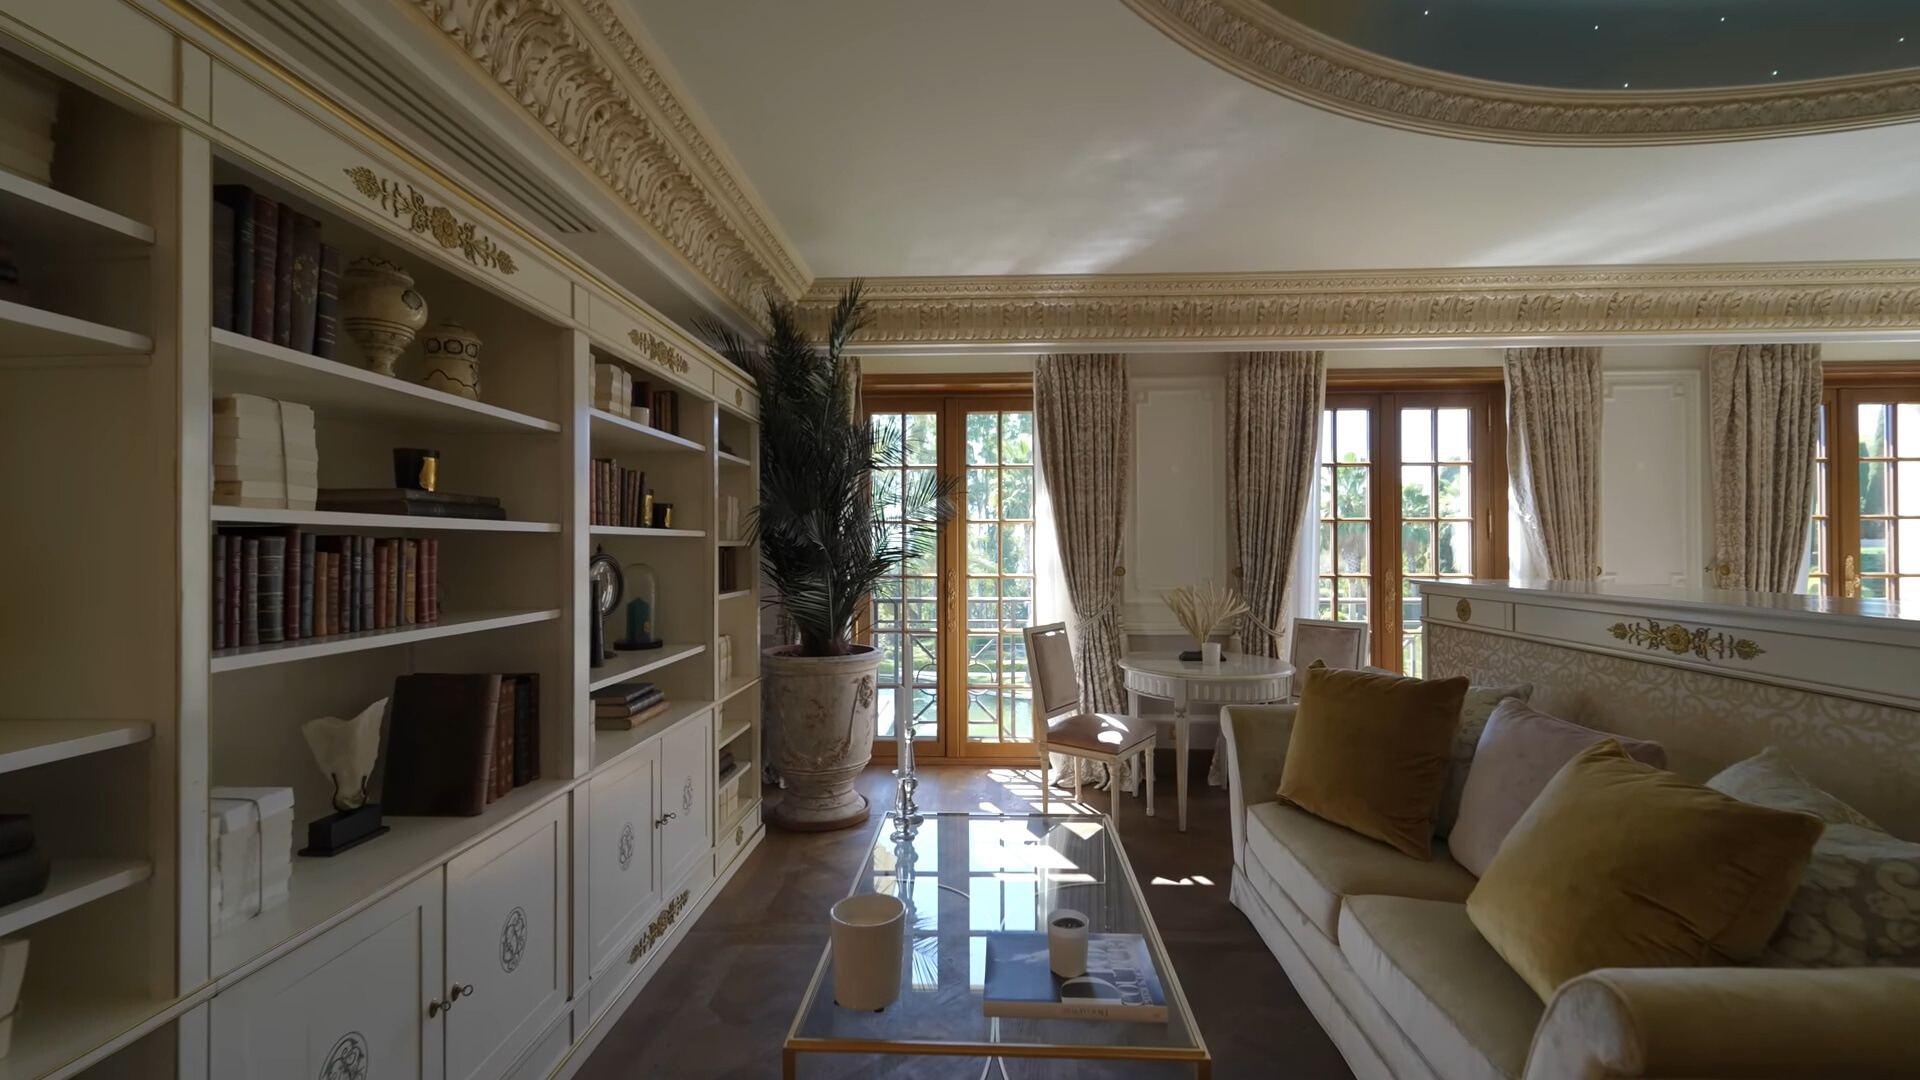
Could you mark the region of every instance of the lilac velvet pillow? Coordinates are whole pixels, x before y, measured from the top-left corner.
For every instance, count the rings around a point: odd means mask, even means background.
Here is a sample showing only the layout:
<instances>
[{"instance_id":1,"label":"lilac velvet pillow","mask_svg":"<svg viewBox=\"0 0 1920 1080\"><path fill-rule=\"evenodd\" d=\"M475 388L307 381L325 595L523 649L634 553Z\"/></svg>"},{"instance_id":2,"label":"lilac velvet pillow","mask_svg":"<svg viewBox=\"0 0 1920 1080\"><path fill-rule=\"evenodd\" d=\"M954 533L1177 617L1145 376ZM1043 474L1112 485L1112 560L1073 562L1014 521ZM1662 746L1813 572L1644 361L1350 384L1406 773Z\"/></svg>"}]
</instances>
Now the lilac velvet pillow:
<instances>
[{"instance_id":1,"label":"lilac velvet pillow","mask_svg":"<svg viewBox=\"0 0 1920 1080\"><path fill-rule=\"evenodd\" d=\"M1458 819L1447 841L1454 859L1477 877L1484 873L1506 836L1557 772L1588 747L1615 738L1632 758L1659 769L1666 766L1666 753L1658 743L1627 739L1574 724L1536 710L1511 697L1500 702L1489 717L1472 760L1461 797Z\"/></svg>"}]
</instances>

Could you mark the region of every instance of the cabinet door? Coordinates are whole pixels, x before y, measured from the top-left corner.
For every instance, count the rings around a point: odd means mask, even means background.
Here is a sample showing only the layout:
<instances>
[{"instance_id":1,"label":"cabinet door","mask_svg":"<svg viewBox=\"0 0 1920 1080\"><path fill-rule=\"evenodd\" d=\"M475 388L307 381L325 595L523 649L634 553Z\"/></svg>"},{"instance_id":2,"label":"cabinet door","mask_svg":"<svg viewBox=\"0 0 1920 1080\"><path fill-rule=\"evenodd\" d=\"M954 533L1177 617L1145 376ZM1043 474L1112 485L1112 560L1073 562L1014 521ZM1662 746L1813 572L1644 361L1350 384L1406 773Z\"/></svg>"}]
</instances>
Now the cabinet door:
<instances>
[{"instance_id":1,"label":"cabinet door","mask_svg":"<svg viewBox=\"0 0 1920 1080\"><path fill-rule=\"evenodd\" d=\"M567 866L568 800L562 797L448 863L446 872L446 967L448 987L463 990L446 1015L446 1076L451 1080L489 1080L501 1076L543 1030L565 1002L567 988L565 871Z\"/></svg>"},{"instance_id":2,"label":"cabinet door","mask_svg":"<svg viewBox=\"0 0 1920 1080\"><path fill-rule=\"evenodd\" d=\"M427 1004L439 996L442 965L442 875L438 870L217 995L210 1006L211 1077L215 1080L256 1080L266 1077L372 1080L441 1080L444 1013L428 1017Z\"/></svg>"},{"instance_id":3,"label":"cabinet door","mask_svg":"<svg viewBox=\"0 0 1920 1080\"><path fill-rule=\"evenodd\" d=\"M711 847L710 824L715 763L712 745L712 716L710 712L677 725L662 736L659 845L662 888L674 888L696 858L707 856Z\"/></svg>"},{"instance_id":4,"label":"cabinet door","mask_svg":"<svg viewBox=\"0 0 1920 1080\"><path fill-rule=\"evenodd\" d=\"M589 873L588 917L590 970L598 971L648 911L657 905L660 884L654 856L656 773L658 768L660 745L657 741L646 744L621 763L590 780L586 857Z\"/></svg>"}]
</instances>

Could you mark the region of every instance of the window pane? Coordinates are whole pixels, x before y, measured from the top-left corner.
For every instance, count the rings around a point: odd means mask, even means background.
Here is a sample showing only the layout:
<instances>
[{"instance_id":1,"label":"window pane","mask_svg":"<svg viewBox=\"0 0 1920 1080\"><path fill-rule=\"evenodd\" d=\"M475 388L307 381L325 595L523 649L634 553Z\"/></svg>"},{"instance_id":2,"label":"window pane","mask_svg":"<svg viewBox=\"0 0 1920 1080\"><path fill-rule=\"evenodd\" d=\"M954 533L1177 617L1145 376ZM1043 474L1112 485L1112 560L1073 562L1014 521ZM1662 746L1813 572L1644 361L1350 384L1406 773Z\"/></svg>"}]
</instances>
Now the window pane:
<instances>
[{"instance_id":1,"label":"window pane","mask_svg":"<svg viewBox=\"0 0 1920 1080\"><path fill-rule=\"evenodd\" d=\"M1400 460L1404 462L1419 463L1434 461L1433 409L1402 409L1401 413L1400 450Z\"/></svg>"},{"instance_id":2,"label":"window pane","mask_svg":"<svg viewBox=\"0 0 1920 1080\"><path fill-rule=\"evenodd\" d=\"M1407 523L1402 526L1402 569L1405 574L1434 574L1432 554L1433 525L1426 523Z\"/></svg>"},{"instance_id":3,"label":"window pane","mask_svg":"<svg viewBox=\"0 0 1920 1080\"><path fill-rule=\"evenodd\" d=\"M1331 619L1335 617L1334 600L1334 579L1330 577L1318 577L1317 582L1315 617L1322 619Z\"/></svg>"},{"instance_id":4,"label":"window pane","mask_svg":"<svg viewBox=\"0 0 1920 1080\"><path fill-rule=\"evenodd\" d=\"M1908 518L1898 521L1896 553L1898 561L1898 569L1901 574L1920 574L1920 518Z\"/></svg>"},{"instance_id":5,"label":"window pane","mask_svg":"<svg viewBox=\"0 0 1920 1080\"><path fill-rule=\"evenodd\" d=\"M1032 605L1030 600L1007 600L1002 602L1002 627L1022 628L1032 625ZM1018 639L1009 637L1009 641Z\"/></svg>"},{"instance_id":6,"label":"window pane","mask_svg":"<svg viewBox=\"0 0 1920 1080\"><path fill-rule=\"evenodd\" d=\"M898 520L901 514L900 486L901 476L899 471L887 469L878 469L872 475L873 499L876 515L882 520Z\"/></svg>"},{"instance_id":7,"label":"window pane","mask_svg":"<svg viewBox=\"0 0 1920 1080\"><path fill-rule=\"evenodd\" d=\"M1334 517L1333 496L1334 481L1333 476L1334 471L1331 467L1323 466L1318 471L1318 516L1323 519Z\"/></svg>"},{"instance_id":8,"label":"window pane","mask_svg":"<svg viewBox=\"0 0 1920 1080\"><path fill-rule=\"evenodd\" d=\"M1890 457L1890 433L1891 407L1883 404L1862 404L1857 406L1857 417L1860 456L1864 458Z\"/></svg>"},{"instance_id":9,"label":"window pane","mask_svg":"<svg viewBox=\"0 0 1920 1080\"><path fill-rule=\"evenodd\" d=\"M1889 579L1885 578L1866 578L1860 581L1858 597L1868 599L1890 599L1888 589Z\"/></svg>"},{"instance_id":10,"label":"window pane","mask_svg":"<svg viewBox=\"0 0 1920 1080\"><path fill-rule=\"evenodd\" d=\"M1860 558L1860 573L1865 574L1885 573L1890 569L1888 561L1888 521L1868 519L1860 522L1861 553Z\"/></svg>"},{"instance_id":11,"label":"window pane","mask_svg":"<svg viewBox=\"0 0 1920 1080\"><path fill-rule=\"evenodd\" d=\"M1895 448L1899 456L1907 458L1920 458L1920 403L1902 403L1897 406L1897 428Z\"/></svg>"},{"instance_id":12,"label":"window pane","mask_svg":"<svg viewBox=\"0 0 1920 1080\"><path fill-rule=\"evenodd\" d=\"M998 464L1000 443L997 413L969 413L966 419L967 465Z\"/></svg>"},{"instance_id":13,"label":"window pane","mask_svg":"<svg viewBox=\"0 0 1920 1080\"><path fill-rule=\"evenodd\" d=\"M870 419L876 453L892 460L898 460L902 452L903 418L897 414L875 414Z\"/></svg>"},{"instance_id":14,"label":"window pane","mask_svg":"<svg viewBox=\"0 0 1920 1080\"><path fill-rule=\"evenodd\" d=\"M1001 595L1008 598L1019 597L1032 597L1033 580L1029 577L1012 577L1001 579Z\"/></svg>"},{"instance_id":15,"label":"window pane","mask_svg":"<svg viewBox=\"0 0 1920 1080\"><path fill-rule=\"evenodd\" d=\"M1370 526L1365 523L1353 523L1343 522L1338 524L1338 566L1342 573L1364 573L1369 569L1368 548Z\"/></svg>"},{"instance_id":16,"label":"window pane","mask_svg":"<svg viewBox=\"0 0 1920 1080\"><path fill-rule=\"evenodd\" d=\"M1904 601L1920 601L1920 577L1905 577L1900 580L1900 599Z\"/></svg>"},{"instance_id":17,"label":"window pane","mask_svg":"<svg viewBox=\"0 0 1920 1080\"><path fill-rule=\"evenodd\" d=\"M1437 432L1438 460L1445 462L1471 461L1471 410L1461 408L1437 409Z\"/></svg>"},{"instance_id":18,"label":"window pane","mask_svg":"<svg viewBox=\"0 0 1920 1080\"><path fill-rule=\"evenodd\" d=\"M910 600L906 602L906 617L911 628L916 629L931 629L938 625L938 608L937 601L930 599Z\"/></svg>"},{"instance_id":19,"label":"window pane","mask_svg":"<svg viewBox=\"0 0 1920 1080\"><path fill-rule=\"evenodd\" d=\"M1367 410L1343 409L1336 412L1336 460L1347 462L1370 462L1370 415Z\"/></svg>"},{"instance_id":20,"label":"window pane","mask_svg":"<svg viewBox=\"0 0 1920 1080\"><path fill-rule=\"evenodd\" d=\"M1344 466L1337 468L1338 517L1350 519L1364 519L1370 517L1369 506L1369 469L1365 467Z\"/></svg>"},{"instance_id":21,"label":"window pane","mask_svg":"<svg viewBox=\"0 0 1920 1080\"><path fill-rule=\"evenodd\" d=\"M1033 738L1031 700L1031 691L1019 690L1002 690L1001 695L1001 717L1010 737L1015 740L1029 741Z\"/></svg>"},{"instance_id":22,"label":"window pane","mask_svg":"<svg viewBox=\"0 0 1920 1080\"><path fill-rule=\"evenodd\" d=\"M1859 466L1859 512L1864 515L1885 515L1890 513L1888 498L1888 464L1884 462L1862 462Z\"/></svg>"},{"instance_id":23,"label":"window pane","mask_svg":"<svg viewBox=\"0 0 1920 1080\"><path fill-rule=\"evenodd\" d=\"M991 598L997 595L997 586L999 579L991 577L969 577L967 583L967 596L972 597L978 597Z\"/></svg>"},{"instance_id":24,"label":"window pane","mask_svg":"<svg viewBox=\"0 0 1920 1080\"><path fill-rule=\"evenodd\" d=\"M966 499L968 518L974 521L990 521L998 518L1000 502L999 493L999 470L992 468L968 468L966 475Z\"/></svg>"},{"instance_id":25,"label":"window pane","mask_svg":"<svg viewBox=\"0 0 1920 1080\"><path fill-rule=\"evenodd\" d=\"M1000 572L1006 574L1031 575L1035 570L1032 555L1032 526L1024 523L1010 523L1002 526Z\"/></svg>"},{"instance_id":26,"label":"window pane","mask_svg":"<svg viewBox=\"0 0 1920 1080\"><path fill-rule=\"evenodd\" d=\"M1033 416L1031 412L1009 412L1001 414L1002 462L1008 464L1025 464L1032 462Z\"/></svg>"},{"instance_id":27,"label":"window pane","mask_svg":"<svg viewBox=\"0 0 1920 1080\"><path fill-rule=\"evenodd\" d=\"M1401 513L1404 518L1428 518L1434 515L1433 468L1424 464L1401 467Z\"/></svg>"},{"instance_id":28,"label":"window pane","mask_svg":"<svg viewBox=\"0 0 1920 1080\"><path fill-rule=\"evenodd\" d=\"M1334 573L1333 547L1334 527L1333 523L1323 522L1318 529L1318 549L1317 568L1319 573L1328 574Z\"/></svg>"},{"instance_id":29,"label":"window pane","mask_svg":"<svg viewBox=\"0 0 1920 1080\"><path fill-rule=\"evenodd\" d=\"M999 526L994 524L968 524L967 529L967 573L979 575L992 575L997 571L999 563Z\"/></svg>"},{"instance_id":30,"label":"window pane","mask_svg":"<svg viewBox=\"0 0 1920 1080\"><path fill-rule=\"evenodd\" d=\"M1438 473L1439 517L1470 520L1472 516L1471 466L1464 465L1440 466Z\"/></svg>"},{"instance_id":31,"label":"window pane","mask_svg":"<svg viewBox=\"0 0 1920 1080\"><path fill-rule=\"evenodd\" d=\"M1030 519L1034 518L1033 495L1033 470L1029 468L1010 468L1001 470L1001 504L1000 511L1004 517L1011 519Z\"/></svg>"},{"instance_id":32,"label":"window pane","mask_svg":"<svg viewBox=\"0 0 1920 1080\"><path fill-rule=\"evenodd\" d=\"M932 466L937 465L937 415L930 413L907 414L905 436L906 464Z\"/></svg>"},{"instance_id":33,"label":"window pane","mask_svg":"<svg viewBox=\"0 0 1920 1080\"><path fill-rule=\"evenodd\" d=\"M996 685L998 681L998 635L976 635L968 636L968 680L970 684L983 685Z\"/></svg>"},{"instance_id":34,"label":"window pane","mask_svg":"<svg viewBox=\"0 0 1920 1080\"><path fill-rule=\"evenodd\" d=\"M1334 412L1330 410L1323 410L1319 443L1320 462L1326 463L1334 460L1333 446Z\"/></svg>"},{"instance_id":35,"label":"window pane","mask_svg":"<svg viewBox=\"0 0 1920 1080\"><path fill-rule=\"evenodd\" d=\"M934 579L930 575L920 577L909 577L905 579L906 595L910 597L923 597L930 598L937 595Z\"/></svg>"},{"instance_id":36,"label":"window pane","mask_svg":"<svg viewBox=\"0 0 1920 1080\"><path fill-rule=\"evenodd\" d=\"M968 626L970 630L998 630L1000 623L998 602L991 600L972 600L967 603L968 613Z\"/></svg>"},{"instance_id":37,"label":"window pane","mask_svg":"<svg viewBox=\"0 0 1920 1080\"><path fill-rule=\"evenodd\" d=\"M1471 575L1473 571L1472 554L1472 530L1469 524L1448 522L1438 525L1437 572L1444 575Z\"/></svg>"},{"instance_id":38,"label":"window pane","mask_svg":"<svg viewBox=\"0 0 1920 1080\"><path fill-rule=\"evenodd\" d=\"M1897 483L1898 491L1896 501L1897 512L1904 516L1920 516L1920 461L1906 461L1897 466Z\"/></svg>"}]
</instances>

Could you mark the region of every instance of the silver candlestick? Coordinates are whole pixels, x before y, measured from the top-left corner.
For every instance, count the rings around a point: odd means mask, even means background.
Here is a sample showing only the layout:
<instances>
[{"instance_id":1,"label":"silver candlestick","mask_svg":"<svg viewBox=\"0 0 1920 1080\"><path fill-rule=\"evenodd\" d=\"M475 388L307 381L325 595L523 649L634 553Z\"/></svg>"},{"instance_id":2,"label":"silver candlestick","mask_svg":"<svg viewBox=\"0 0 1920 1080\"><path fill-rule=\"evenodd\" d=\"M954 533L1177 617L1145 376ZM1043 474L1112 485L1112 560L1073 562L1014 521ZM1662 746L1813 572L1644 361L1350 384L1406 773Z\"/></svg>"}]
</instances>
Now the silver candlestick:
<instances>
[{"instance_id":1,"label":"silver candlestick","mask_svg":"<svg viewBox=\"0 0 1920 1080\"><path fill-rule=\"evenodd\" d=\"M897 766L895 771L896 781L896 827L891 837L896 843L911 840L923 819L914 801L914 793L917 787L913 755L913 723L903 717L896 725Z\"/></svg>"}]
</instances>

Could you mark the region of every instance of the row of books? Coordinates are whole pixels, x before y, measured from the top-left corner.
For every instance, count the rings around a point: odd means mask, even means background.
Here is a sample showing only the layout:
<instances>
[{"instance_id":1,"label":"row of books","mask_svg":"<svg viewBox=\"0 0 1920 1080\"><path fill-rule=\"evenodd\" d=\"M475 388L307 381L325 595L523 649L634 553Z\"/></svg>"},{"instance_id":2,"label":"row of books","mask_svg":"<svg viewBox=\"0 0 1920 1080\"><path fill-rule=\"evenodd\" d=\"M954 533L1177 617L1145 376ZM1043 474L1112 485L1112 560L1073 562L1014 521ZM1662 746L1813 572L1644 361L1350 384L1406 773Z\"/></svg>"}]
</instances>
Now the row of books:
<instances>
[{"instance_id":1,"label":"row of books","mask_svg":"<svg viewBox=\"0 0 1920 1080\"><path fill-rule=\"evenodd\" d=\"M717 585L720 592L733 592L741 589L739 569L739 552L743 549L730 547L718 549Z\"/></svg>"},{"instance_id":2,"label":"row of books","mask_svg":"<svg viewBox=\"0 0 1920 1080\"><path fill-rule=\"evenodd\" d=\"M590 696L594 706L596 728L614 730L629 730L664 713L670 704L662 691L651 682L626 682L591 691Z\"/></svg>"},{"instance_id":3,"label":"row of books","mask_svg":"<svg viewBox=\"0 0 1920 1080\"><path fill-rule=\"evenodd\" d=\"M217 650L438 622L438 540L314 534L297 528L234 528L219 529L213 541L213 645Z\"/></svg>"},{"instance_id":4,"label":"row of books","mask_svg":"<svg viewBox=\"0 0 1920 1080\"><path fill-rule=\"evenodd\" d=\"M617 527L655 527L657 523L652 490L646 485L646 472L621 466L612 458L594 458L590 464L590 525Z\"/></svg>"},{"instance_id":5,"label":"row of books","mask_svg":"<svg viewBox=\"0 0 1920 1080\"><path fill-rule=\"evenodd\" d=\"M336 351L342 257L337 249L321 242L321 223L240 184L222 184L213 189L213 302L215 327L325 358L332 358Z\"/></svg>"},{"instance_id":6,"label":"row of books","mask_svg":"<svg viewBox=\"0 0 1920 1080\"><path fill-rule=\"evenodd\" d=\"M461 674L424 673L400 676L395 680L385 753L386 767L380 802L387 815L470 816L482 813L486 805L540 777L539 678L537 674L493 673Z\"/></svg>"}]
</instances>

